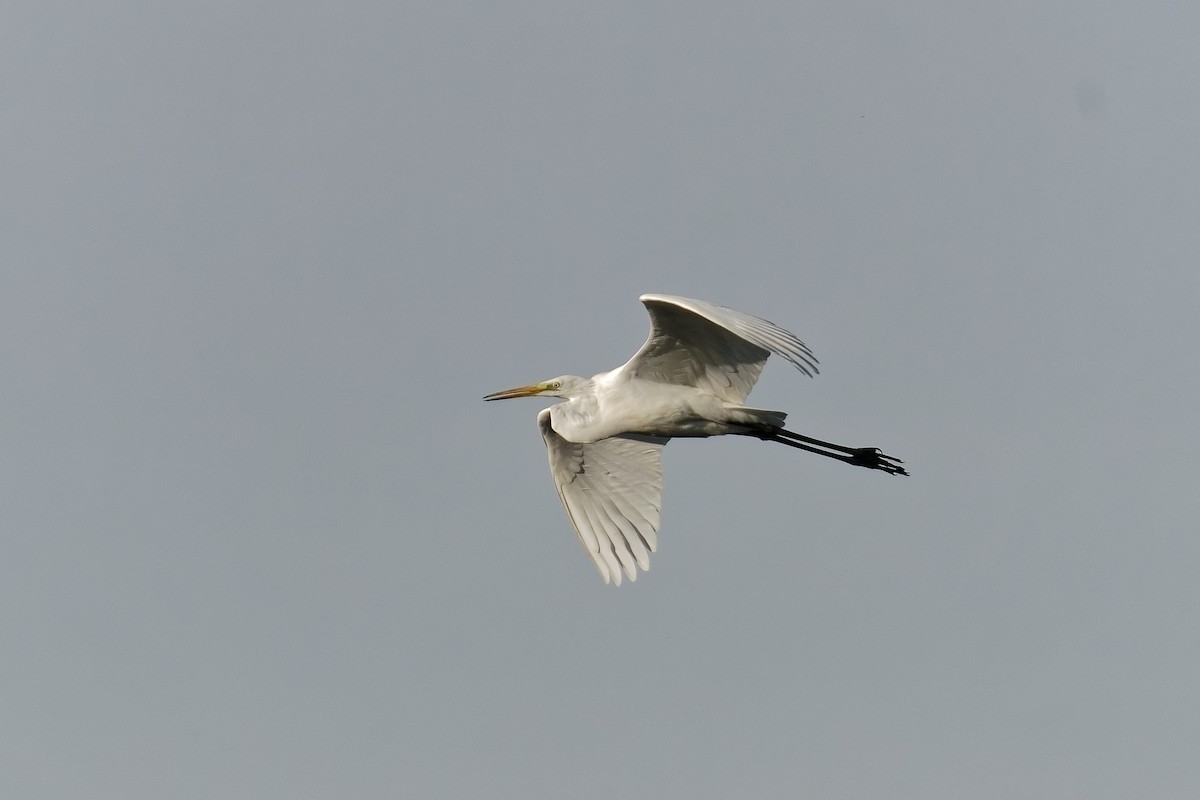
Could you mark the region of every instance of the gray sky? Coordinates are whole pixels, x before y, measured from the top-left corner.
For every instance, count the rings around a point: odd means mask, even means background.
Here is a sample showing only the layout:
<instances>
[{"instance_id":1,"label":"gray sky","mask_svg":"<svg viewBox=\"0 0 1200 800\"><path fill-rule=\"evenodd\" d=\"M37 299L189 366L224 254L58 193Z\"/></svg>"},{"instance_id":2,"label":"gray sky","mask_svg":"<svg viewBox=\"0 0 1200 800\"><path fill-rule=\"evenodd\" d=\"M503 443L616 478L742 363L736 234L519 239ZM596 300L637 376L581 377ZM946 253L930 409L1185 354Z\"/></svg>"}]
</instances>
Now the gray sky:
<instances>
[{"instance_id":1,"label":"gray sky","mask_svg":"<svg viewBox=\"0 0 1200 800\"><path fill-rule=\"evenodd\" d=\"M1069 1L1054 3L426 3L13 4L0 20L0 493L0 636L0 796L35 798L615 797L1194 798L1200 783L1198 370L1200 253L1200 5ZM673 443L667 448L664 526L651 573L617 590L603 585L571 532L550 483L532 401L484 405L483 393L567 372L588 374L620 365L645 338L642 291L698 296L763 316L796 332L822 359L815 381L772 362L751 401L790 412L793 429L902 456L914 475L900 480L751 440Z\"/></svg>"}]
</instances>

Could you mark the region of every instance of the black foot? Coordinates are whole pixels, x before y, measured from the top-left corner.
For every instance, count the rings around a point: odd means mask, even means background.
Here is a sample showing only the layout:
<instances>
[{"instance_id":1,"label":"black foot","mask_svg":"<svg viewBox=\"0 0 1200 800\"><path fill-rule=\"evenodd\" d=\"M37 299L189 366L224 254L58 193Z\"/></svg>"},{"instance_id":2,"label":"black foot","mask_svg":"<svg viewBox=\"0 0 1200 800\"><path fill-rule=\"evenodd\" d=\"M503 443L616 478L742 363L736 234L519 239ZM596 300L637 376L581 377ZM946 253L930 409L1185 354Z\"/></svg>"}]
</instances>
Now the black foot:
<instances>
[{"instance_id":1,"label":"black foot","mask_svg":"<svg viewBox=\"0 0 1200 800\"><path fill-rule=\"evenodd\" d=\"M877 448L855 448L851 454L851 458L848 463L867 468L882 470L889 474L906 476L909 474L902 465L903 461L884 454Z\"/></svg>"}]
</instances>

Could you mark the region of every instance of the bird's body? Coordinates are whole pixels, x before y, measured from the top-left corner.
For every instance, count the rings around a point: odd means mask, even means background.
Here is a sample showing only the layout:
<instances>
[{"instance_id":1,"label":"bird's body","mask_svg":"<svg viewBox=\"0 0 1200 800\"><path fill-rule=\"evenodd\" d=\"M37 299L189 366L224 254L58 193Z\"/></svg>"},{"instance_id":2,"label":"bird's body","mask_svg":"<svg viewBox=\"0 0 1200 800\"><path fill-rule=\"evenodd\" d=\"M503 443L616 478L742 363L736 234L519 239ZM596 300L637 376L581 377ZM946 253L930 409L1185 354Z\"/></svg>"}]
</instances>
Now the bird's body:
<instances>
[{"instance_id":1,"label":"bird's body","mask_svg":"<svg viewBox=\"0 0 1200 800\"><path fill-rule=\"evenodd\" d=\"M651 316L651 333L642 348L622 367L587 378L568 375L486 396L487 401L535 395L562 398L563 402L540 411L537 422L547 445L551 471L566 512L603 579L621 584L622 574L635 581L638 568L649 569L649 553L655 550L661 505L661 447L671 438L747 435L778 442L857 465L907 475L899 461L871 448L850 448L805 437L783 429L786 413L748 407L743 404L770 354L780 355L810 377L817 372L815 357L797 337L770 322L709 302L649 293L640 297Z\"/></svg>"},{"instance_id":2,"label":"bird's body","mask_svg":"<svg viewBox=\"0 0 1200 800\"><path fill-rule=\"evenodd\" d=\"M666 437L704 437L745 432L754 425L764 423L782 425L785 414L741 407L726 402L708 392L692 386L662 383L637 377L622 368L586 379L578 378L580 392L549 409L553 430L570 442L590 443L624 433L634 433Z\"/></svg>"}]
</instances>

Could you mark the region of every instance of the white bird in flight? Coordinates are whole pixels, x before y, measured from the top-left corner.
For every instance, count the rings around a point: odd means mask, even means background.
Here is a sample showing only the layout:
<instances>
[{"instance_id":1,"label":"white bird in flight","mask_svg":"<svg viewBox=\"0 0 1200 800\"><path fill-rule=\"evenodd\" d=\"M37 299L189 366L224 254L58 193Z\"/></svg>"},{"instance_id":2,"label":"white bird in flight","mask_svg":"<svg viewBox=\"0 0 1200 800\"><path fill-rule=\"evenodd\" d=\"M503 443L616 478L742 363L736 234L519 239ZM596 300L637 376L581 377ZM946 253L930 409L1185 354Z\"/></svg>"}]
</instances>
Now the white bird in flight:
<instances>
[{"instance_id":1,"label":"white bird in flight","mask_svg":"<svg viewBox=\"0 0 1200 800\"><path fill-rule=\"evenodd\" d=\"M661 449L672 438L741 434L784 444L852 464L896 475L908 475L901 461L871 447L854 448L821 441L783 429L786 413L743 406L769 355L777 354L811 377L817 372L817 359L796 336L770 322L711 302L659 294L641 295L651 319L651 332L642 346L624 366L586 378L566 375L485 396L484 401L540 396L566 400L541 411L536 419L548 450L550 469L564 508L582 544L605 582L621 585L622 574L635 581L638 569L649 570L649 554L657 549L662 487Z\"/></svg>"}]
</instances>

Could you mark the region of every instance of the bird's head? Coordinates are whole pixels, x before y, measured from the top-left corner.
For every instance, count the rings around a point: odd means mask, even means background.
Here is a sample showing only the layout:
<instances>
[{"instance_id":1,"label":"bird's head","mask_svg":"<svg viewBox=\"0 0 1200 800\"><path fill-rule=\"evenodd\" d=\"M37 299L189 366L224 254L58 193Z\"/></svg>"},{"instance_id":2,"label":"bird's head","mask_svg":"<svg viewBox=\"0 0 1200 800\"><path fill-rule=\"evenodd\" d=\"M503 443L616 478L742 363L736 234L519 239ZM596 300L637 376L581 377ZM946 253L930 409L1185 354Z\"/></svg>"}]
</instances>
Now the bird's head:
<instances>
[{"instance_id":1,"label":"bird's head","mask_svg":"<svg viewBox=\"0 0 1200 800\"><path fill-rule=\"evenodd\" d=\"M584 391L586 384L590 382L578 376L564 375L544 381L486 395L483 399L487 401L527 397L544 396L548 397L569 398L577 395Z\"/></svg>"}]
</instances>

